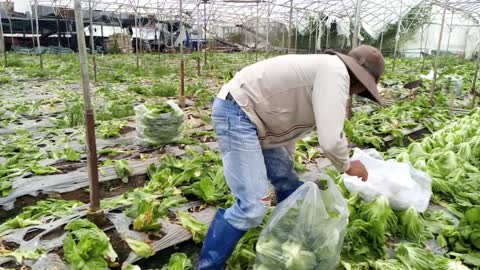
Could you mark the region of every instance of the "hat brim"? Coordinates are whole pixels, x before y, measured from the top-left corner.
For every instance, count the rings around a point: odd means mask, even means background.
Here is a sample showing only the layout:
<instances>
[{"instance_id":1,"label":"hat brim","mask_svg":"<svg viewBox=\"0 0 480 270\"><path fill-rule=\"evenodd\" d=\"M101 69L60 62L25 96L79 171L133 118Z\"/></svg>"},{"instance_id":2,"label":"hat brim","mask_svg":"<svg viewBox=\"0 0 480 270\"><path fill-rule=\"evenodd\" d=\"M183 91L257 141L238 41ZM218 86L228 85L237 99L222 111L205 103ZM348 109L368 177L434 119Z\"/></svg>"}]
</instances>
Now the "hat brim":
<instances>
[{"instance_id":1,"label":"hat brim","mask_svg":"<svg viewBox=\"0 0 480 270\"><path fill-rule=\"evenodd\" d=\"M364 91L361 93L359 95L370 99L382 105L382 99L381 99L375 78L353 58L347 55L339 53L334 51L329 50L325 52L329 54L334 54L338 56L344 63L351 72L357 79L366 89L368 91Z\"/></svg>"}]
</instances>

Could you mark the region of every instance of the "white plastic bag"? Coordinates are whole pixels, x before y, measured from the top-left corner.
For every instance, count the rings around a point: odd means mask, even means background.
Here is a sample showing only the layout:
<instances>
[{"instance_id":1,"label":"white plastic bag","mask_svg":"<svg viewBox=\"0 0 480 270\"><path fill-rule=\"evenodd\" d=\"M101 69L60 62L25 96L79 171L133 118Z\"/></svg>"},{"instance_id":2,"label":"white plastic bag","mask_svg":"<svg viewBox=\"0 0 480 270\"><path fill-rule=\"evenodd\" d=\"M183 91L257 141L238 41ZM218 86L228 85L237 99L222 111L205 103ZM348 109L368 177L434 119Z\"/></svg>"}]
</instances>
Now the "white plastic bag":
<instances>
[{"instance_id":1,"label":"white plastic bag","mask_svg":"<svg viewBox=\"0 0 480 270\"><path fill-rule=\"evenodd\" d=\"M423 212L427 209L432 194L431 179L428 174L415 169L408 163L402 163L391 160L387 161L383 160L376 150L363 151L356 148L351 160L360 160L364 165L369 173L368 181L362 182L359 178L354 176L344 175L344 183L347 189L351 192L358 192L361 198L368 202L372 201L383 194L389 199L390 205L394 210L405 210L412 206L419 212Z\"/></svg>"},{"instance_id":2,"label":"white plastic bag","mask_svg":"<svg viewBox=\"0 0 480 270\"><path fill-rule=\"evenodd\" d=\"M256 245L257 255L254 269L259 270L273 269L278 270L311 270L315 269L328 270L336 269L340 259L340 255L348 221L348 211L347 204L334 182L327 176L320 178L321 190L314 182L308 182L303 185L288 198L277 206L271 215L270 219L262 232Z\"/></svg>"},{"instance_id":3,"label":"white plastic bag","mask_svg":"<svg viewBox=\"0 0 480 270\"><path fill-rule=\"evenodd\" d=\"M136 128L137 134L136 138L138 143L145 146L158 146L164 144L176 142L183 138L184 120L184 112L172 101L167 101L166 104L170 107L171 111L164 113L159 113L154 109L149 109L149 107L143 104L139 105L134 108L136 115Z\"/></svg>"}]
</instances>

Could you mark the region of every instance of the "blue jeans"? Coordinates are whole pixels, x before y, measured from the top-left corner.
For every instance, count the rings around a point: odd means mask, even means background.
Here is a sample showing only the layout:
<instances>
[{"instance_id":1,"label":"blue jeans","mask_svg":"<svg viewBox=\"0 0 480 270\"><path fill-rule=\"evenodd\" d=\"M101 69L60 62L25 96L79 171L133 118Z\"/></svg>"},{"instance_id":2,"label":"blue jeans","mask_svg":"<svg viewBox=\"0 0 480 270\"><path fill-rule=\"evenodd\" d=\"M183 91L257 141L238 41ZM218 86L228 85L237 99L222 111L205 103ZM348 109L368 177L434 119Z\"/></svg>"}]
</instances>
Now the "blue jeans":
<instances>
[{"instance_id":1,"label":"blue jeans","mask_svg":"<svg viewBox=\"0 0 480 270\"><path fill-rule=\"evenodd\" d=\"M269 179L277 193L297 188L301 184L294 170L293 162L285 148L261 149L256 127L235 101L225 100L216 98L213 105L212 118L218 143L222 156L225 178L228 185L236 199L235 204L225 211L224 218L234 227L240 230L247 230L261 224L268 208Z\"/></svg>"}]
</instances>

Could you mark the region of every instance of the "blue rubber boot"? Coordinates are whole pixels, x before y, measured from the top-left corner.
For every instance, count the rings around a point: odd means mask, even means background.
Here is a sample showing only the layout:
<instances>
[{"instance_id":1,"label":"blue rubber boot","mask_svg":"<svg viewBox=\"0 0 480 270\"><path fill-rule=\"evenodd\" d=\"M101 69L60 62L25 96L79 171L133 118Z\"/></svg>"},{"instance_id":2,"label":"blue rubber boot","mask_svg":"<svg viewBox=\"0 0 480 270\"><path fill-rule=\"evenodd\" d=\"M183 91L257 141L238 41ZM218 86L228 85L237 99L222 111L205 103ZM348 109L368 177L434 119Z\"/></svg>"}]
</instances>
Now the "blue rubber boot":
<instances>
[{"instance_id":1,"label":"blue rubber boot","mask_svg":"<svg viewBox=\"0 0 480 270\"><path fill-rule=\"evenodd\" d=\"M303 185L303 182L299 181L297 182L299 182L297 187L293 188L283 191L277 191L275 192L276 196L276 201L277 205L279 204L286 199L293 193L302 185Z\"/></svg>"},{"instance_id":2,"label":"blue rubber boot","mask_svg":"<svg viewBox=\"0 0 480 270\"><path fill-rule=\"evenodd\" d=\"M197 267L196 270L222 270L225 266L226 261L228 260L238 242L247 231L238 230L227 222L224 218L225 209L219 209L214 218L210 226L201 250Z\"/></svg>"}]
</instances>

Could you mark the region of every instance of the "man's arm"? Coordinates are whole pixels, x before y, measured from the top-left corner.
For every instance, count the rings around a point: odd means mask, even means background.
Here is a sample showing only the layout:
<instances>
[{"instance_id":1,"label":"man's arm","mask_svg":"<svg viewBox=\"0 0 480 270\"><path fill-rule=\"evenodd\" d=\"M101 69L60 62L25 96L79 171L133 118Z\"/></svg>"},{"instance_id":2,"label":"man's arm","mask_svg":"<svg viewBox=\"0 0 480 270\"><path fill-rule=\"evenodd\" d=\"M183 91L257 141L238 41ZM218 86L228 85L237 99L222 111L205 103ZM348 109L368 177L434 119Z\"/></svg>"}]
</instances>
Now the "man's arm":
<instances>
[{"instance_id":1,"label":"man's arm","mask_svg":"<svg viewBox=\"0 0 480 270\"><path fill-rule=\"evenodd\" d=\"M350 167L350 163L348 147L343 131L346 109L349 92L350 80L347 69L343 63L339 61L329 61L318 70L314 83L312 95L313 108L314 112L320 148L324 154L340 172L346 172Z\"/></svg>"},{"instance_id":2,"label":"man's arm","mask_svg":"<svg viewBox=\"0 0 480 270\"><path fill-rule=\"evenodd\" d=\"M312 99L316 122L319 143L323 153L340 172L345 172L350 175L360 177L365 182L368 178L368 173L363 164L359 161L350 161L347 142L344 135L343 130L346 111L346 106L349 94L350 80L347 69L343 63L332 60L331 65L327 64L321 67L318 72L315 80L312 95Z\"/></svg>"}]
</instances>

